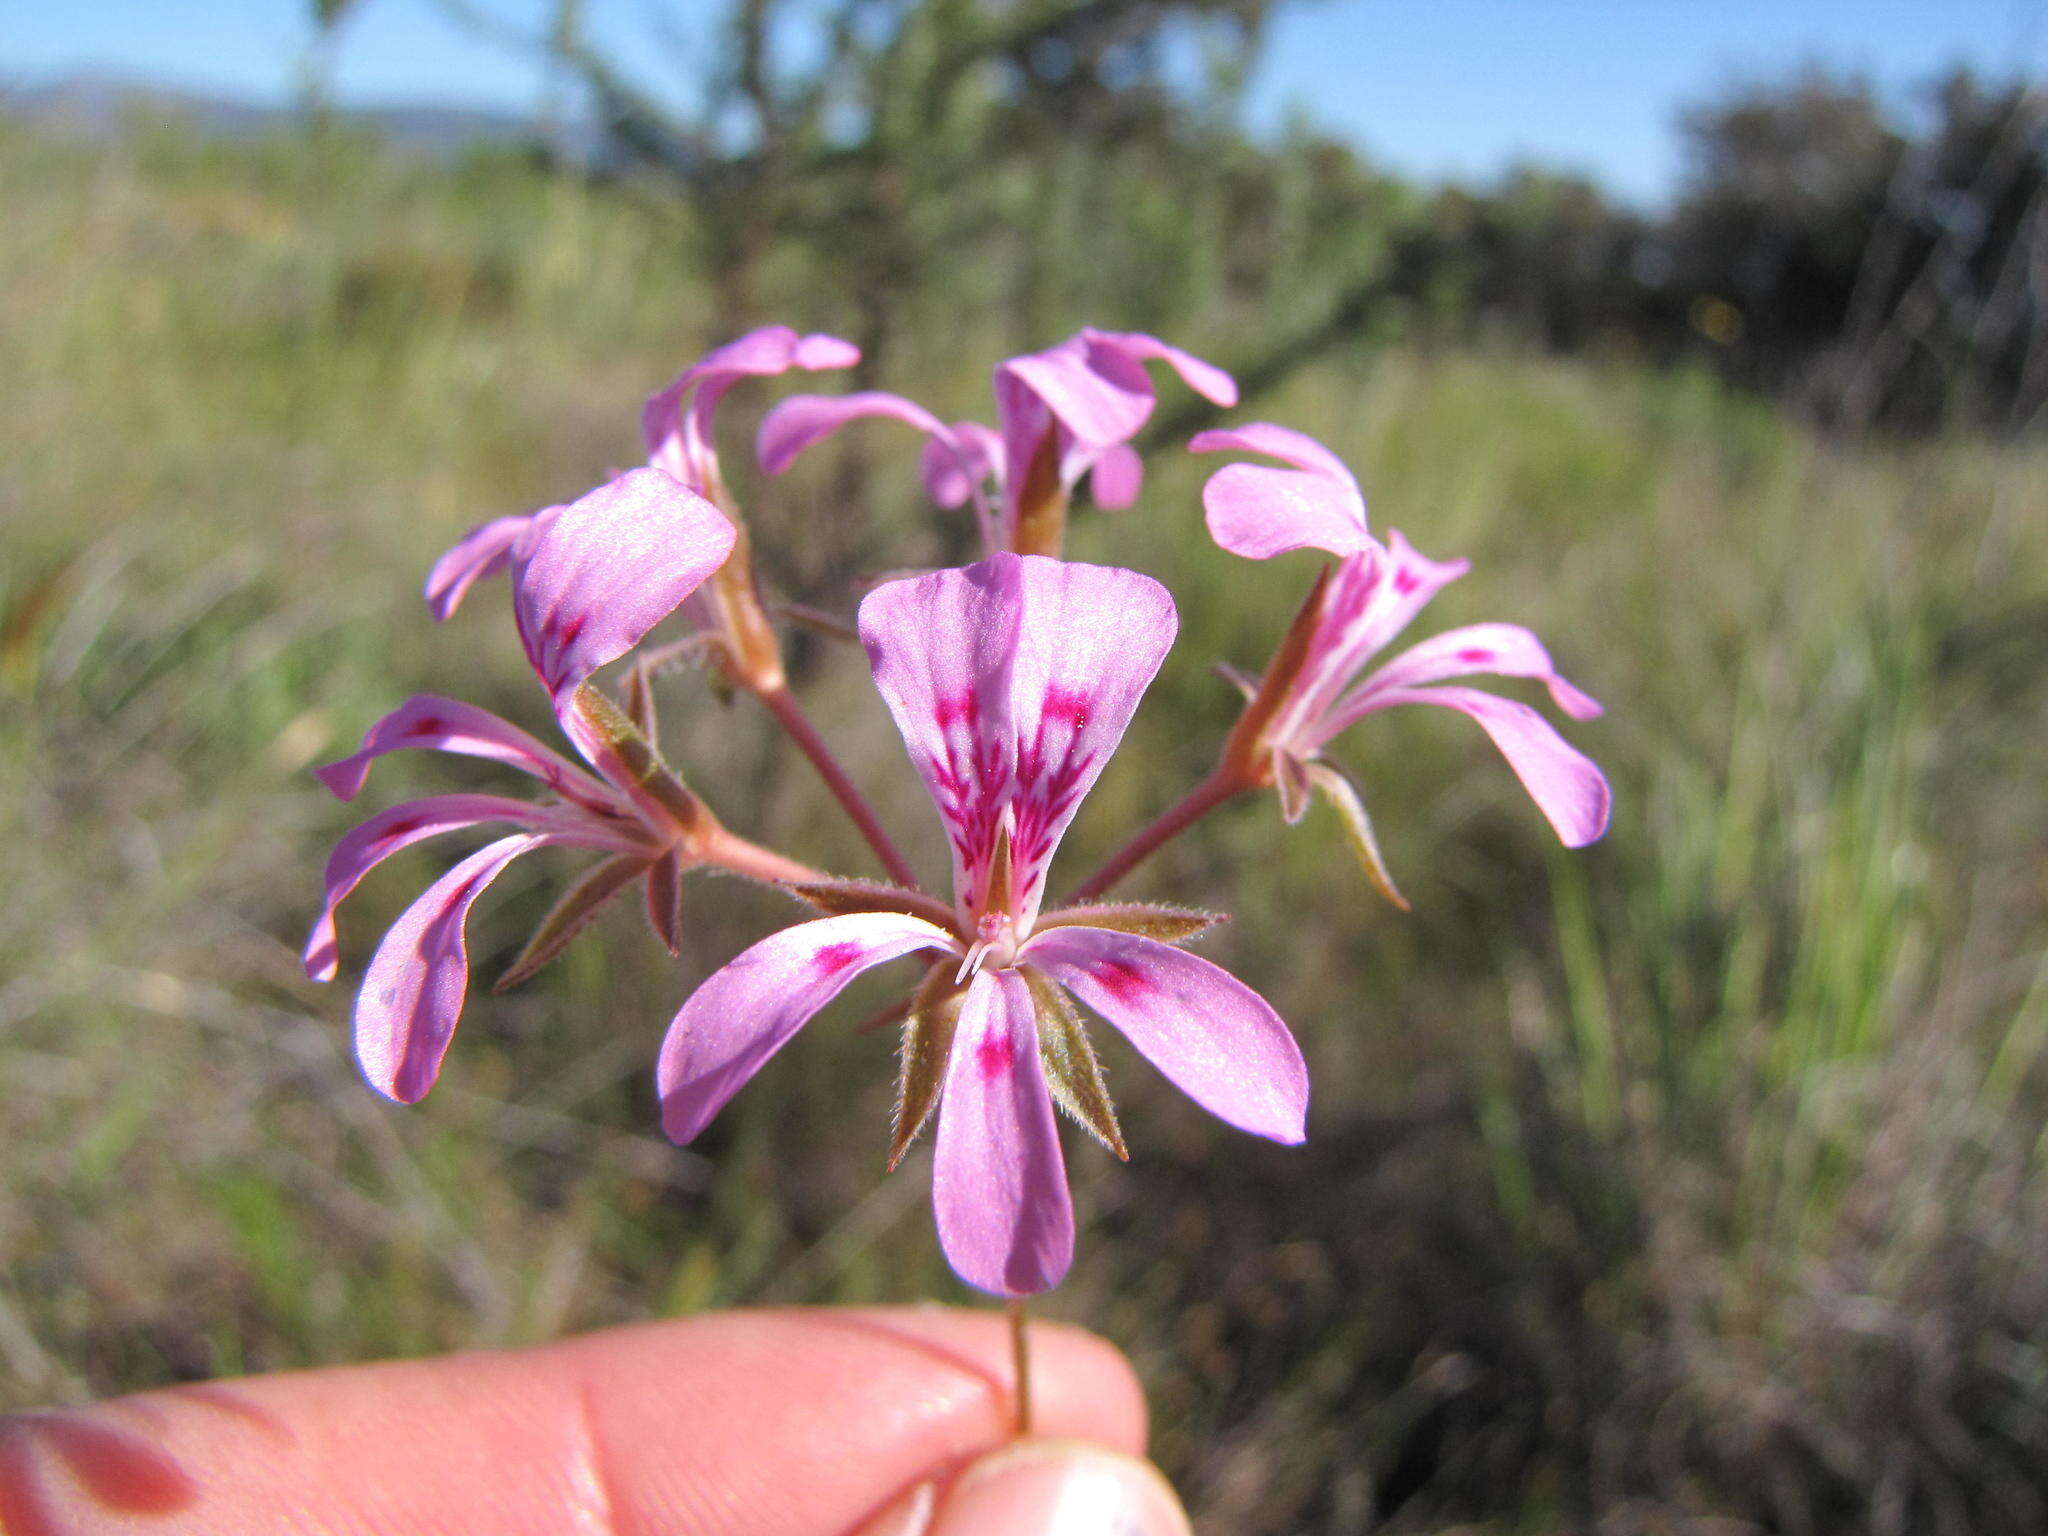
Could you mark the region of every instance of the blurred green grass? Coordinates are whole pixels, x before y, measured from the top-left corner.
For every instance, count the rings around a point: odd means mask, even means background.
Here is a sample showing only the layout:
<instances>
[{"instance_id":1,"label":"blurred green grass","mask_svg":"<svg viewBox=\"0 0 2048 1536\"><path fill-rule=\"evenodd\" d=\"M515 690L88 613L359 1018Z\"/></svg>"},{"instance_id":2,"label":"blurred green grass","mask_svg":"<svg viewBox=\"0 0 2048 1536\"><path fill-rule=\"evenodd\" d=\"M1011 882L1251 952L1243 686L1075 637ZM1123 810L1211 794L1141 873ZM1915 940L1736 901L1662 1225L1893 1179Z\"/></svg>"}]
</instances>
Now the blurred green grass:
<instances>
[{"instance_id":1,"label":"blurred green grass","mask_svg":"<svg viewBox=\"0 0 2048 1536\"><path fill-rule=\"evenodd\" d=\"M1675 1529L1713 1516L1768 1530L2035 1530L2048 1523L2048 1206L2039 1169L2048 1083L2047 452L2036 442L1829 443L1701 376L1495 353L1360 352L1304 370L1249 410L1323 436L1359 470L1379 526L1476 563L1418 628L1496 617L1529 623L1610 714L1570 732L1615 778L1616 827L1589 853L1564 854L1470 723L1428 710L1374 717L1343 741L1415 915L1379 907L1322 812L1290 832L1267 803L1237 805L1155 860L1130 888L1236 913L1208 950L1268 993L1302 1035L1317 1087L1307 1148L1252 1146L1207 1122L1112 1039L1101 1040L1135 1158L1127 1169L1069 1138L1084 1235L1073 1280L1047 1304L1130 1348L1154 1391L1160 1457L1216 1531ZM0 1403L20 1407L203 1375L534 1339L656 1312L768 1301L966 1298L935 1254L922 1162L881 1177L894 1068L885 1039L850 1035L867 992L812 1028L687 1152L659 1139L649 1075L661 1029L694 980L787 915L774 894L694 880L680 965L616 913L529 988L473 1000L438 1090L415 1110L386 1106L356 1079L344 1035L348 990L307 985L295 964L328 843L354 819L304 773L410 691L453 692L540 729L545 717L493 592L438 629L416 596L429 559L472 522L568 497L635 453L639 399L731 330L680 259L682 214L495 157L436 167L345 139L230 145L144 131L96 147L0 128L0 834L10 852L0 891ZM1207 662L1262 663L1311 568L1229 560L1199 530L1200 463L1162 454L1133 513L1079 513L1072 554L1156 571L1181 603L1183 639L1061 860L1069 879L1203 772L1234 702ZM843 612L822 576L947 558L963 537L918 502L911 440L884 427L768 485L743 468L762 391L734 395L726 457L785 594ZM853 872L863 853L758 719L681 677L663 698L670 752L734 825ZM806 697L924 867L939 866L937 830L853 653L803 644ZM985 414L986 367L1024 339L983 302L903 346L886 381L949 415ZM540 861L507 877L472 926L480 976L509 959L561 876ZM353 966L446 850L378 874L343 915ZM476 765L390 760L362 804L478 781ZM794 265L763 299L796 324L835 324ZM1173 339L1228 356L1230 332Z\"/></svg>"}]
</instances>

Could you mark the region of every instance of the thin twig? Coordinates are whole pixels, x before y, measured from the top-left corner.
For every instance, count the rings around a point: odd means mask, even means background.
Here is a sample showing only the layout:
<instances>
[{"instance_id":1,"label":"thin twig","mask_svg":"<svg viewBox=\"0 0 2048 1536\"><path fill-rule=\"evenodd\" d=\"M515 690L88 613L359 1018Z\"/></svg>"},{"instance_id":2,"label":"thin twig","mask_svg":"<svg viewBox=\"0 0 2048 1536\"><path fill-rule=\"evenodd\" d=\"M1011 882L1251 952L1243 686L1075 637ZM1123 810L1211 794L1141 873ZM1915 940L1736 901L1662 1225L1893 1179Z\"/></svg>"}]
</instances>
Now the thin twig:
<instances>
[{"instance_id":1,"label":"thin twig","mask_svg":"<svg viewBox=\"0 0 2048 1536\"><path fill-rule=\"evenodd\" d=\"M761 692L758 696L785 731L810 760L833 795L862 834L892 880L910 891L919 889L914 873L883 827L865 797L842 768L829 747L787 687Z\"/></svg>"},{"instance_id":2,"label":"thin twig","mask_svg":"<svg viewBox=\"0 0 2048 1536\"><path fill-rule=\"evenodd\" d=\"M1189 792L1187 796L1128 841L1070 895L1069 903L1086 902L1104 893L1152 853L1213 810L1250 786L1237 776L1218 770Z\"/></svg>"}]
</instances>

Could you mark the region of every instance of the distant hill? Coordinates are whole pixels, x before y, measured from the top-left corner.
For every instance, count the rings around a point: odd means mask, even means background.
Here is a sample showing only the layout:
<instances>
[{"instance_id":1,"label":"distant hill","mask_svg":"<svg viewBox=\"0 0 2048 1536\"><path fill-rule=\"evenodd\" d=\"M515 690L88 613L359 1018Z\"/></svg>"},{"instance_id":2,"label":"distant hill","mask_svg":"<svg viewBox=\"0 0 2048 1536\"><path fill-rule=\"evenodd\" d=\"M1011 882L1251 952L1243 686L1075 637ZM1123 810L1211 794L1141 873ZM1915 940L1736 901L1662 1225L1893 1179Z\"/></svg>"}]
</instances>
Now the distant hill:
<instances>
[{"instance_id":1,"label":"distant hill","mask_svg":"<svg viewBox=\"0 0 2048 1536\"><path fill-rule=\"evenodd\" d=\"M295 108L182 89L114 73L80 72L46 82L28 83L0 80L0 115L93 135L114 133L137 114L170 116L203 131L229 136L252 136L272 131L297 121ZM452 153L480 143L517 143L537 139L539 131L530 116L509 112L418 103L396 103L385 106L338 108L334 115L339 121L376 130L392 142L430 153Z\"/></svg>"}]
</instances>

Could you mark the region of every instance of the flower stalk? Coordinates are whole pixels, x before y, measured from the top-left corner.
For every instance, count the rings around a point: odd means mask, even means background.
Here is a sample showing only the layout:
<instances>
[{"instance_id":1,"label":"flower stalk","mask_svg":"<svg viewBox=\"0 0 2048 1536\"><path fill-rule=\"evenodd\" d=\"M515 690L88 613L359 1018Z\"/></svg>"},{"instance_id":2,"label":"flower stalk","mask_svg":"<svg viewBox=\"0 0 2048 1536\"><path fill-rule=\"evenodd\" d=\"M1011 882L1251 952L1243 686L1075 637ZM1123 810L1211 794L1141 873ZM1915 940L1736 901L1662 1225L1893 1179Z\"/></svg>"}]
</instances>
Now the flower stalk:
<instances>
[{"instance_id":1,"label":"flower stalk","mask_svg":"<svg viewBox=\"0 0 2048 1536\"><path fill-rule=\"evenodd\" d=\"M1259 787L1258 783L1231 769L1227 763L1220 766L1179 801L1123 845L1075 890L1068 899L1075 903L1089 901L1107 892L1154 852L1235 796Z\"/></svg>"},{"instance_id":2,"label":"flower stalk","mask_svg":"<svg viewBox=\"0 0 2048 1536\"><path fill-rule=\"evenodd\" d=\"M1009 1327L1013 1372L1014 1414L1014 1429L1017 1439L1029 1438L1033 1428L1033 1418L1027 1312L1025 1299L1017 1296L1009 1301L1006 1308Z\"/></svg>"},{"instance_id":3,"label":"flower stalk","mask_svg":"<svg viewBox=\"0 0 2048 1536\"><path fill-rule=\"evenodd\" d=\"M881 824L871 805L849 776L785 682L757 696L793 742L811 762L832 795L876 855L891 880L908 889L916 889L919 883L909 864ZM818 879L815 875L794 878Z\"/></svg>"}]
</instances>

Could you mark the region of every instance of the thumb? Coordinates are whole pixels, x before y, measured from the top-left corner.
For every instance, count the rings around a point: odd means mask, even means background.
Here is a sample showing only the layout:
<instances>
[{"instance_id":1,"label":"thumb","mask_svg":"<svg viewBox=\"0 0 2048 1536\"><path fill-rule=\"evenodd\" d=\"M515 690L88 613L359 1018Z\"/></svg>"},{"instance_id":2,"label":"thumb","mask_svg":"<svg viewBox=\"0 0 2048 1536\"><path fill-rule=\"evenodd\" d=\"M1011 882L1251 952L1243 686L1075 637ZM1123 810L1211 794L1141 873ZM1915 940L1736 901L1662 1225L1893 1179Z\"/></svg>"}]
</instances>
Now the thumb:
<instances>
[{"instance_id":1,"label":"thumb","mask_svg":"<svg viewBox=\"0 0 2048 1536\"><path fill-rule=\"evenodd\" d=\"M1147 1462L1078 1441L1041 1440L1016 1443L974 1462L942 1488L930 1482L919 1484L861 1527L856 1536L1192 1536L1187 1517L1165 1478Z\"/></svg>"}]
</instances>

